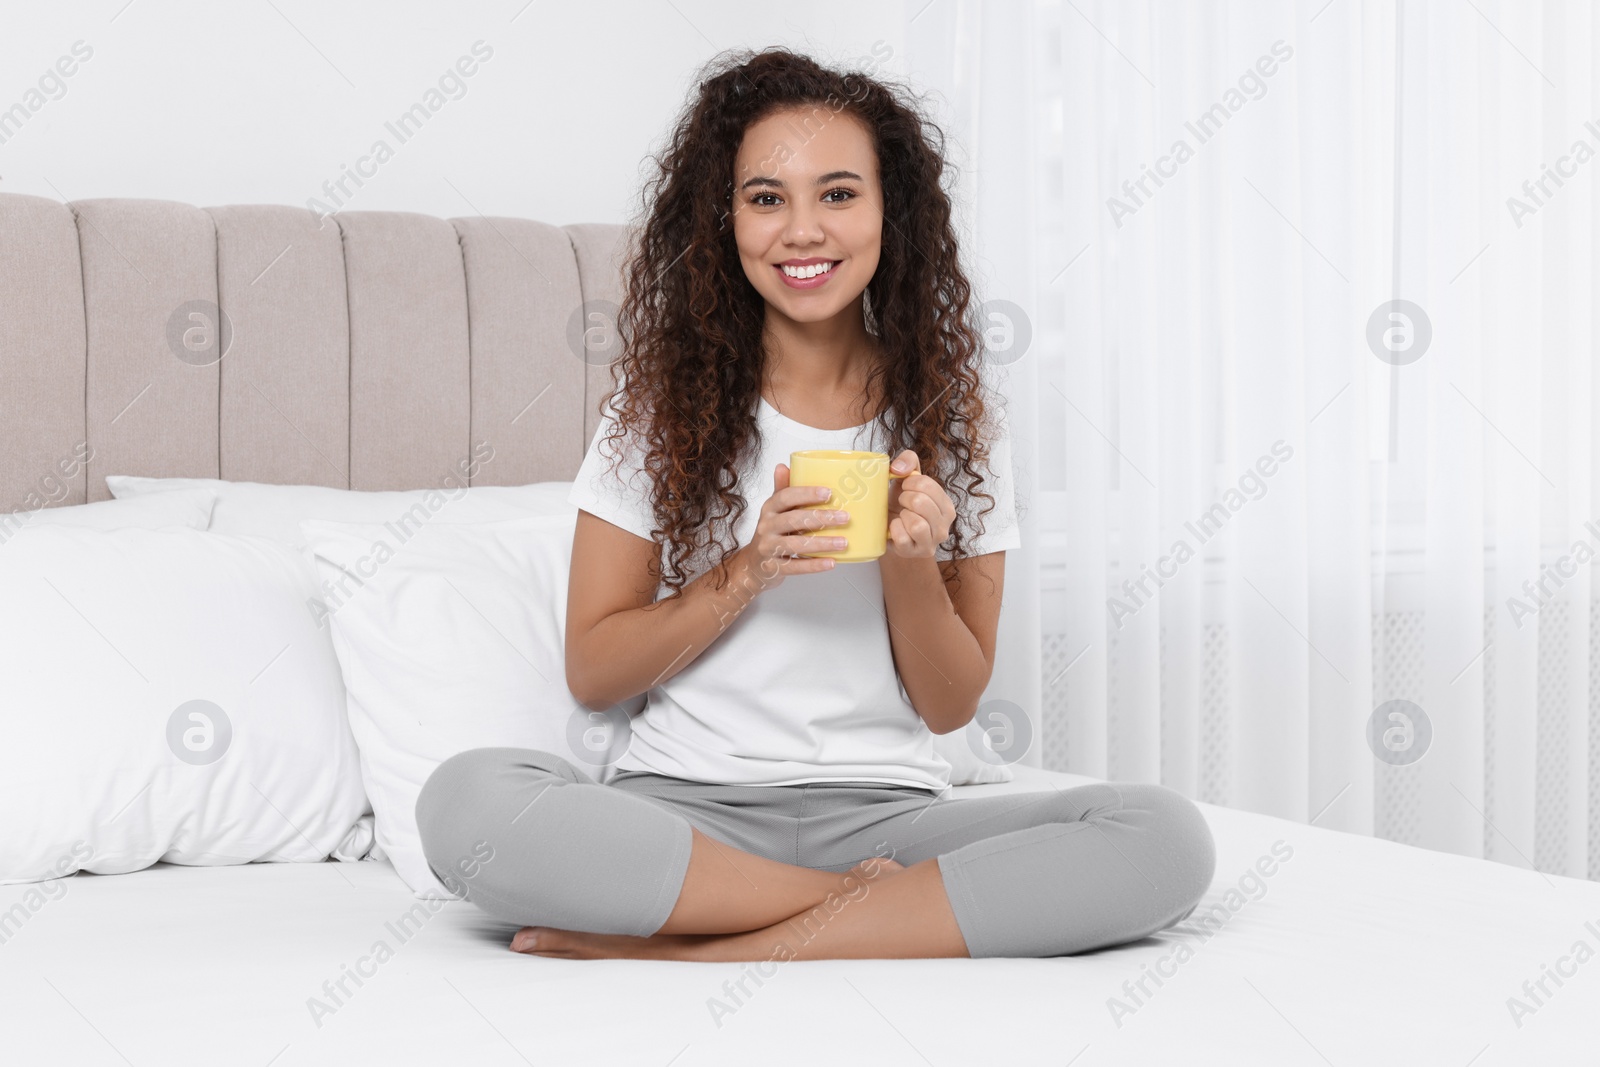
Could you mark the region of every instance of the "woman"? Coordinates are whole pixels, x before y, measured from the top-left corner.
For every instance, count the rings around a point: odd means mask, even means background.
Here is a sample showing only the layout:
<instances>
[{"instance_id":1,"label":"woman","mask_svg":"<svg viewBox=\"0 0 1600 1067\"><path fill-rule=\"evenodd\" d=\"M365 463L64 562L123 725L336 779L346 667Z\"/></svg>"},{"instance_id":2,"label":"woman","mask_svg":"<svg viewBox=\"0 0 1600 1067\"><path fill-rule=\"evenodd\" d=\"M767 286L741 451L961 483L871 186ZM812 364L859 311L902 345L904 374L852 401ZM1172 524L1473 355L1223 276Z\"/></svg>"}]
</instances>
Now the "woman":
<instances>
[{"instance_id":1,"label":"woman","mask_svg":"<svg viewBox=\"0 0 1600 1067\"><path fill-rule=\"evenodd\" d=\"M469 750L442 763L419 796L417 815L429 864L488 913L521 926L510 947L533 955L717 960L1061 955L1140 938L1188 916L1212 879L1214 843L1195 805L1163 786L1107 783L1047 792L948 800L949 764L935 753L931 738L966 726L992 673L1006 549L1018 546L1007 441L980 395L982 351L953 232L936 130L878 80L833 72L788 51L770 50L713 66L662 154L626 279L616 386L572 492L577 518L566 626L567 684L587 708L606 709L648 692L615 776L604 785L553 753L507 748ZM908 477L892 482L885 555L849 565L806 554L844 547L844 539L812 533L845 517L815 506L828 493L789 485L788 453L808 447L884 451ZM973 496L999 502L975 517Z\"/></svg>"}]
</instances>

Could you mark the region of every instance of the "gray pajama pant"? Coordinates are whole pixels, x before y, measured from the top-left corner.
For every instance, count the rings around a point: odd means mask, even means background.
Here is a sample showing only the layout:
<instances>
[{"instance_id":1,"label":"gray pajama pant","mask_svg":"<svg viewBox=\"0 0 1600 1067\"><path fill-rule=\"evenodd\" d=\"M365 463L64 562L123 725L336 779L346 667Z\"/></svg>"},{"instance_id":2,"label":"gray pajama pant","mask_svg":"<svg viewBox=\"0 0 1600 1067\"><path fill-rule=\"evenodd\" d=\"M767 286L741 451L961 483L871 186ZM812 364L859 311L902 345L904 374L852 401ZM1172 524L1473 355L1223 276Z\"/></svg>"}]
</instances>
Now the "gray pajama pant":
<instances>
[{"instance_id":1,"label":"gray pajama pant","mask_svg":"<svg viewBox=\"0 0 1600 1067\"><path fill-rule=\"evenodd\" d=\"M971 957L1043 957L1075 953L1142 938L1187 917L1210 885L1216 860L1213 839L1197 807L1174 790L1150 784L1100 783L1066 789L954 799L913 787L864 782L761 786L703 783L638 771L621 771L604 786L563 757L534 749L480 747L445 760L426 781L415 808L424 853L434 873L450 889L505 923L640 936L656 933L674 908L690 862L692 829L755 855L803 867L842 872L875 855L909 865L936 857L946 892Z\"/></svg>"}]
</instances>

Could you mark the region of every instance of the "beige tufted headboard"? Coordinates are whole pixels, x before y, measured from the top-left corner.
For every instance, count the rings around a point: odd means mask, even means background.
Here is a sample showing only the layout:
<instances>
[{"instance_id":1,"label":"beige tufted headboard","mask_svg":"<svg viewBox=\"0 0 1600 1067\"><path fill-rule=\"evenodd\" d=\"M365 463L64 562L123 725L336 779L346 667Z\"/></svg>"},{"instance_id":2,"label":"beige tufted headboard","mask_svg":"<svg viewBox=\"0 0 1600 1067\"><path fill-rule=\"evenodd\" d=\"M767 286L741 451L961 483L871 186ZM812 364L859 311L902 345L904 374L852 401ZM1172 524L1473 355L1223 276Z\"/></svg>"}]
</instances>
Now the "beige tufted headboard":
<instances>
[{"instance_id":1,"label":"beige tufted headboard","mask_svg":"<svg viewBox=\"0 0 1600 1067\"><path fill-rule=\"evenodd\" d=\"M271 205L200 208L168 201L109 199L62 202L0 193L0 512L89 502L108 499L105 474L200 477L371 490L438 487L474 468L472 484L509 485L574 478L597 425L616 343L608 325L621 296L620 260L626 231L619 225L553 226L533 221L482 217L448 219L398 212L344 212L320 221L307 209Z\"/></svg>"}]
</instances>

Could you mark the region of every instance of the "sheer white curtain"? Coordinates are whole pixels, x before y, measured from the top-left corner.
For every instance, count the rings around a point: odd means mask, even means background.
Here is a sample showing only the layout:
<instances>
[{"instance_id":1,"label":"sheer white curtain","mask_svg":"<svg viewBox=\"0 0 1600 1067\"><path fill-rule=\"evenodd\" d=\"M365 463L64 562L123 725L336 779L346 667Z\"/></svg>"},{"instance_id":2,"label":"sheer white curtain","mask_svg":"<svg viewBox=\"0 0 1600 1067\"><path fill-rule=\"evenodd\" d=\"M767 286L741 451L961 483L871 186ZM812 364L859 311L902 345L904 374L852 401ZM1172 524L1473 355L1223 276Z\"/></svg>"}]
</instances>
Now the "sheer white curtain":
<instances>
[{"instance_id":1,"label":"sheer white curtain","mask_svg":"<svg viewBox=\"0 0 1600 1067\"><path fill-rule=\"evenodd\" d=\"M1219 2L1201 5L1112 0L1002 4L909 0L906 73L937 92L973 210L966 220L985 297L1013 301L1033 339L1026 353L994 360L1012 405L1028 551L1010 561L1007 596L1032 588L1041 648L1033 762L1106 777L1163 782L1205 800L1562 874L1600 878L1600 734L1590 567L1600 548L1594 472L1596 225L1600 140L1600 18L1581 0ZM1015 633L1034 623L1006 608Z\"/></svg>"}]
</instances>

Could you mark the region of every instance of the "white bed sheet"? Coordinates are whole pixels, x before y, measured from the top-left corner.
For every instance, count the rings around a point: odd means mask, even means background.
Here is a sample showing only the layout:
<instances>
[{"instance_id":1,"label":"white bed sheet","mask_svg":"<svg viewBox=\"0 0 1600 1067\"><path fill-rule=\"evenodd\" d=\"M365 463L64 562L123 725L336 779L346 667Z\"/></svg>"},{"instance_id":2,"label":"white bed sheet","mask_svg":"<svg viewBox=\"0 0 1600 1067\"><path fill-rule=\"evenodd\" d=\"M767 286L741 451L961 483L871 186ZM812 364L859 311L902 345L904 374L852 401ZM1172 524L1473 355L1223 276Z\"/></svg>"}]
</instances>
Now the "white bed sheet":
<instances>
[{"instance_id":1,"label":"white bed sheet","mask_svg":"<svg viewBox=\"0 0 1600 1067\"><path fill-rule=\"evenodd\" d=\"M6 1064L138 1065L509 1064L749 1065L854 1061L873 1064L1128 1064L1139 1063L1491 1065L1596 1061L1600 1046L1600 957L1561 965L1573 974L1535 1006L1522 989L1582 942L1600 951L1600 886L1205 805L1219 848L1218 878L1200 909L1207 910L1281 840L1294 852L1205 939L1194 920L1140 943L1082 956L1035 960L878 960L787 963L755 983L752 965L551 960L508 952L509 929L460 901L426 912L385 863L264 864L200 869L165 865L120 876L81 875L56 883L57 897L10 915L0 947L0 1060ZM1089 780L1023 768L1014 783L960 788L959 795L1067 786ZM339 1005L323 991L381 942L393 955L364 965L370 975ZM0 914L25 900L26 886L0 886ZM406 938L395 924L418 906L427 915ZM1516 1021L1506 1003L1515 995L1535 1009ZM736 998L723 985L743 976L750 994ZM334 1009L314 1021L311 997ZM1144 976L1147 997L1123 989ZM713 997L734 1010L714 1019Z\"/></svg>"}]
</instances>

